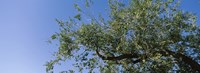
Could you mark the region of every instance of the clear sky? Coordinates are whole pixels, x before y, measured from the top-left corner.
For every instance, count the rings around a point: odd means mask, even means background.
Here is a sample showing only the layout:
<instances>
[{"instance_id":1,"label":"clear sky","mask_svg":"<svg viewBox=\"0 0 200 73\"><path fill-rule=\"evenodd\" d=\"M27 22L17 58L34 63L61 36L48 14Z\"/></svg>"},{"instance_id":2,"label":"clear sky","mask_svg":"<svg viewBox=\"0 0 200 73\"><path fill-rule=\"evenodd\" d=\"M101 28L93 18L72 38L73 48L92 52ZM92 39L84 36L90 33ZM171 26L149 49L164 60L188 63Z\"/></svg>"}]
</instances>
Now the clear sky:
<instances>
[{"instance_id":1,"label":"clear sky","mask_svg":"<svg viewBox=\"0 0 200 73\"><path fill-rule=\"evenodd\" d=\"M73 7L73 3L78 0L0 0L0 66L0 73L45 73L45 68L44 64L49 60L52 58L52 53L57 49L55 45L53 44L49 44L46 42L50 36L54 33L58 31L58 27L56 21L55 23L55 18L61 19L64 20L68 18L69 16L73 17L76 13L74 12L76 11ZM191 11L197 14L198 17L200 18L200 5L199 0L182 0L181 8L185 10L186 11ZM102 0L102 1L99 0L96 4L91 11L102 12L106 5L102 5L102 4L106 4L106 0ZM198 23L200 23L200 20L199 18Z\"/></svg>"}]
</instances>

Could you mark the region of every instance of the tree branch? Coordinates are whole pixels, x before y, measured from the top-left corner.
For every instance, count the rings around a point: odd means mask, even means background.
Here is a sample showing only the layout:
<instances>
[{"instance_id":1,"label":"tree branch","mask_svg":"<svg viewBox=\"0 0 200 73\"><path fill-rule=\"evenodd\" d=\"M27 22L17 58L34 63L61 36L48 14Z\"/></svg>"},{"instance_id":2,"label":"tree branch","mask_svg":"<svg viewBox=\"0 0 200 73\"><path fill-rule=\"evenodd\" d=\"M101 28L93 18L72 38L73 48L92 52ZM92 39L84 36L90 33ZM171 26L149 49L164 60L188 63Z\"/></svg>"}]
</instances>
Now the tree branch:
<instances>
[{"instance_id":1,"label":"tree branch","mask_svg":"<svg viewBox=\"0 0 200 73\"><path fill-rule=\"evenodd\" d=\"M170 56L171 55L175 58L181 62L183 62L190 66L194 71L196 71L200 72L200 64L197 63L199 62L197 62L191 58L183 54L174 52L169 50L164 50L166 51L158 51L154 52L154 54L157 53L159 53L164 56Z\"/></svg>"},{"instance_id":2,"label":"tree branch","mask_svg":"<svg viewBox=\"0 0 200 73\"><path fill-rule=\"evenodd\" d=\"M181 61L182 61L187 64L190 65L193 70L196 71L200 72L200 64L197 63L199 62L197 62L191 58L185 55L180 53L176 53L172 51L168 50L166 50L167 54L168 52L170 56L171 55L175 58L176 58ZM163 54L162 52L161 54Z\"/></svg>"},{"instance_id":3,"label":"tree branch","mask_svg":"<svg viewBox=\"0 0 200 73\"><path fill-rule=\"evenodd\" d=\"M155 53L159 53L163 55L163 56L167 56L171 55L175 58L181 61L182 63L182 61L187 64L190 65L193 70L196 71L200 72L200 66L196 61L189 57L183 54L174 52L169 50L165 50L167 51L158 51ZM100 57L104 60L112 60L113 61L125 59L138 58L139 58L139 55L134 53L135 54L124 54L119 56L107 57L100 54L98 50L96 50L97 55ZM142 59L138 59L132 62L134 63L134 64L142 61L140 60Z\"/></svg>"}]
</instances>

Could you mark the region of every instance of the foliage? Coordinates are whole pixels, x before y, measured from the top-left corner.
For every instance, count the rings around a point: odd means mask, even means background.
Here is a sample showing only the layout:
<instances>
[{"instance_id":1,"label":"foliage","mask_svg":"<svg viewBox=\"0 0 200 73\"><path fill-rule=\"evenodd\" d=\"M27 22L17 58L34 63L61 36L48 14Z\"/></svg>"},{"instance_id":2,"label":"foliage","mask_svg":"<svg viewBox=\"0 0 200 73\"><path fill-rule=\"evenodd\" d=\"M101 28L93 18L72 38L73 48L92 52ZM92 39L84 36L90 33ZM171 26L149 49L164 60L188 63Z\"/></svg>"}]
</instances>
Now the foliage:
<instances>
[{"instance_id":1,"label":"foliage","mask_svg":"<svg viewBox=\"0 0 200 73\"><path fill-rule=\"evenodd\" d=\"M193 13L181 11L178 7L181 1L167 0L132 0L126 4L122 2L115 0L109 0L110 15L108 20L104 20L103 18L96 19L92 17L92 21L88 23L84 23L84 21L81 21L81 14L76 15L75 19L71 19L67 22L56 20L60 25L60 32L53 35L51 39L55 39L59 41L59 46L58 50L55 54L56 59L50 61L46 64L47 72L53 72L53 66L61 61L65 61L67 59L75 59L76 63L73 65L81 70L78 71L82 72L84 68L85 69L95 73L95 69L103 73L130 72L151 72L155 73L178 72L200 72L200 67L199 63L200 59L200 27L196 23L196 17ZM86 7L90 7L92 2L87 0L86 3ZM75 8L80 12L84 13L76 3ZM71 69L70 72L74 72Z\"/></svg>"}]
</instances>

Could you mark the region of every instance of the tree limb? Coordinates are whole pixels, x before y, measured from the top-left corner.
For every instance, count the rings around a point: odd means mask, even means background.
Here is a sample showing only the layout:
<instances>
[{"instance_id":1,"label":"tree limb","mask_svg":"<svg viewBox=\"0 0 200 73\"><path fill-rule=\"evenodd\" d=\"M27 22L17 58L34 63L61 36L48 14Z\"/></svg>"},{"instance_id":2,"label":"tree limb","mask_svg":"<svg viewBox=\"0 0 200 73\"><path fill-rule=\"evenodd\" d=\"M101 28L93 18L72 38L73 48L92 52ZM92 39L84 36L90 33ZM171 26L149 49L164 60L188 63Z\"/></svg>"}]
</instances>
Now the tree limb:
<instances>
[{"instance_id":1,"label":"tree limb","mask_svg":"<svg viewBox=\"0 0 200 73\"><path fill-rule=\"evenodd\" d=\"M174 52L169 50L165 50L167 51L158 51L155 53L159 53L163 55L163 56L167 56L171 55L175 58L181 61L182 61L187 64L190 65L191 68L195 71L196 71L200 72L200 66L196 61L189 57L183 54ZM100 54L98 50L96 50L97 55L104 60L112 60L113 61L125 59L138 58L139 58L139 55L135 53L131 54L124 54L119 56L107 57ZM142 59L138 59L132 62L134 63L134 64L142 61L140 60Z\"/></svg>"},{"instance_id":2,"label":"tree limb","mask_svg":"<svg viewBox=\"0 0 200 73\"><path fill-rule=\"evenodd\" d=\"M199 62L197 62L191 58L183 54L174 52L169 50L166 50L167 54L168 52L170 56L171 55L175 58L181 61L182 61L187 64L190 65L193 70L196 71L200 72L200 64L197 63ZM162 53L161 52L161 54L162 54Z\"/></svg>"}]
</instances>

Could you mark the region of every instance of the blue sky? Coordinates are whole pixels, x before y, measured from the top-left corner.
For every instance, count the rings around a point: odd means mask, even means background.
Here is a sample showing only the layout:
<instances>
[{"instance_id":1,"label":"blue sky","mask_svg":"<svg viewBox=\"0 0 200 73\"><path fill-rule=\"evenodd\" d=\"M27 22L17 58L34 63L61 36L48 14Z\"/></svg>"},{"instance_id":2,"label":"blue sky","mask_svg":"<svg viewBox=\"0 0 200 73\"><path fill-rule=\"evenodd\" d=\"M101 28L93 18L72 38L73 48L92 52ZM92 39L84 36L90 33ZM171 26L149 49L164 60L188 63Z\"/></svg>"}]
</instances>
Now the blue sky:
<instances>
[{"instance_id":1,"label":"blue sky","mask_svg":"<svg viewBox=\"0 0 200 73\"><path fill-rule=\"evenodd\" d=\"M74 1L78 1L79 0L0 0L0 66L0 73L45 73L45 66L43 66L48 60L52 59L52 55L51 54L58 48L53 44L49 44L46 42L50 36L54 33L58 31L58 27L56 21L55 23L55 18L56 18L64 20L68 18L69 16L73 17L76 13L74 12L76 11L73 7L73 5ZM200 7L199 0L182 0L181 8L185 10L186 11L191 11L197 14L198 17L200 18ZM99 1L95 3L95 5L91 11L94 15L93 11L98 12L104 12L103 9L105 8L106 0L101 0L103 1ZM199 20L198 18L198 23L200 23L200 19ZM69 67L64 67L67 68Z\"/></svg>"}]
</instances>

